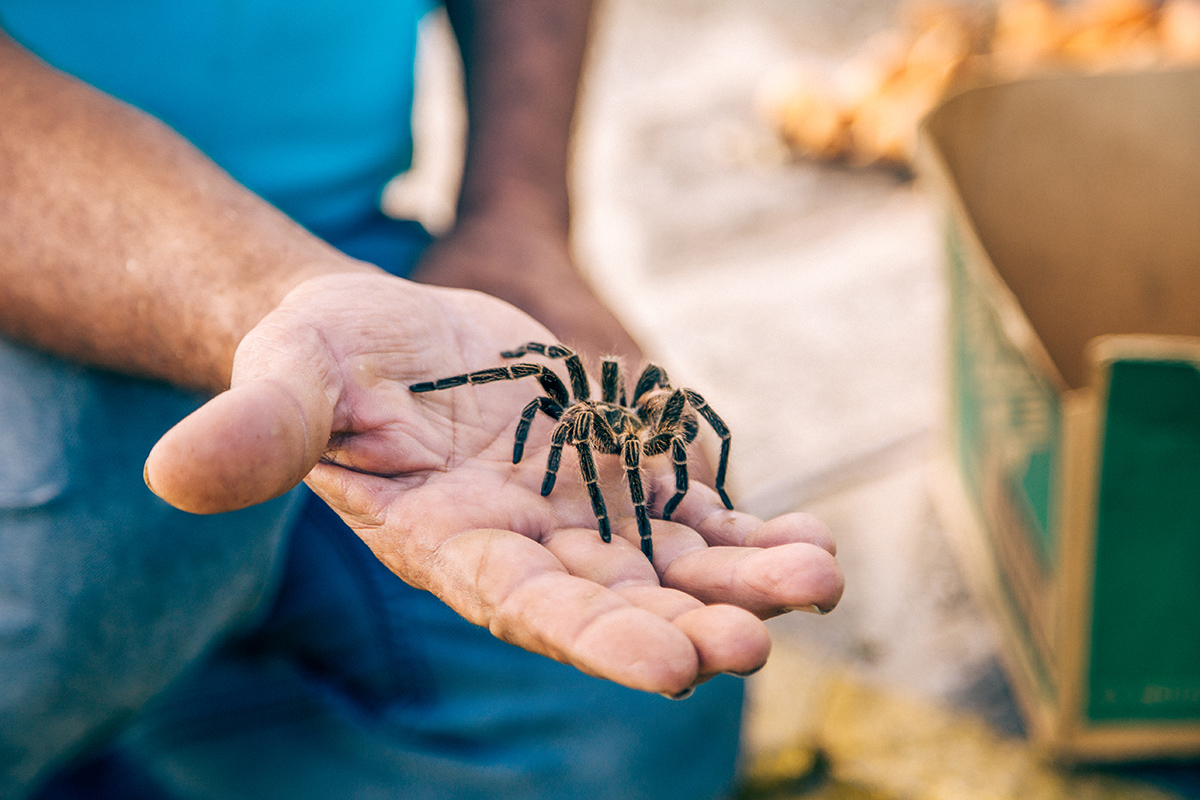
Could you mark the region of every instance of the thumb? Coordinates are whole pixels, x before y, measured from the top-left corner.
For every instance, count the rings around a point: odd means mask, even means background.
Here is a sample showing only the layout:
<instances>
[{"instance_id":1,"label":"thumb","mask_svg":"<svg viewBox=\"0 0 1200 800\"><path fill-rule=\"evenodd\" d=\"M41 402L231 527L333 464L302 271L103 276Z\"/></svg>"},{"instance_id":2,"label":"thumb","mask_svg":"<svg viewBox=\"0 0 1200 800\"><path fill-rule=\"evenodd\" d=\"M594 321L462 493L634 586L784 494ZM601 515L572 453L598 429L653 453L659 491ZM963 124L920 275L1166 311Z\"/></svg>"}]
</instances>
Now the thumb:
<instances>
[{"instance_id":1,"label":"thumb","mask_svg":"<svg viewBox=\"0 0 1200 800\"><path fill-rule=\"evenodd\" d=\"M332 427L333 405L321 388L298 381L286 382L264 377L243 382L214 398L173 427L153 446L143 470L146 483L157 495L181 510L203 514L236 510L275 498L301 482L325 451Z\"/></svg>"}]
</instances>

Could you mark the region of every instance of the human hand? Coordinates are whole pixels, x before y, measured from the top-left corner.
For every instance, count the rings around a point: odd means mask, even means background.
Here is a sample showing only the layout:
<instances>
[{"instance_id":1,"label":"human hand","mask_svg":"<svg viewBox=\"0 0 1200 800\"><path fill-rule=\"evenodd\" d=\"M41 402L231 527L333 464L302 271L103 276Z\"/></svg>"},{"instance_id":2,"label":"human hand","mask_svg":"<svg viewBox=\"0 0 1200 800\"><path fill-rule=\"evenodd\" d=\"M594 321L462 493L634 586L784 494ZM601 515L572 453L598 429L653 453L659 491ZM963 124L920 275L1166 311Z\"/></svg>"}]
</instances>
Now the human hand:
<instances>
[{"instance_id":1,"label":"human hand","mask_svg":"<svg viewBox=\"0 0 1200 800\"><path fill-rule=\"evenodd\" d=\"M641 554L631 508L623 498L619 464L603 464L602 477L614 522L612 543L601 542L584 485L569 459L551 496L540 496L549 432L549 420L537 420L521 464L512 464L512 435L522 407L541 390L534 381L502 382L425 394L410 393L409 385L498 363L500 350L549 336L544 328L517 310L486 295L424 287L379 274L320 277L301 284L243 340L235 360L232 387L176 426L155 446L146 464L147 481L158 494L183 509L204 513L236 508L273 497L303 479L342 516L385 564L408 583L433 592L472 623L488 627L497 637L633 688L677 695L718 672L749 673L765 663L771 644L761 619L795 607L831 608L841 596L842 582L828 530L807 515L789 515L767 522L726 510L708 487L694 485L670 522L653 520L654 564ZM670 485L670 464L649 463L646 486Z\"/></svg>"},{"instance_id":2,"label":"human hand","mask_svg":"<svg viewBox=\"0 0 1200 800\"><path fill-rule=\"evenodd\" d=\"M478 290L516 306L549 328L556 338L578 351L593 368L599 356L621 355L632 367L642 360L642 352L630 334L582 276L572 258L565 228L546 219L547 215L516 207L504 207L500 211L462 215L453 230L436 241L427 251L414 272L413 280L434 285Z\"/></svg>"}]
</instances>

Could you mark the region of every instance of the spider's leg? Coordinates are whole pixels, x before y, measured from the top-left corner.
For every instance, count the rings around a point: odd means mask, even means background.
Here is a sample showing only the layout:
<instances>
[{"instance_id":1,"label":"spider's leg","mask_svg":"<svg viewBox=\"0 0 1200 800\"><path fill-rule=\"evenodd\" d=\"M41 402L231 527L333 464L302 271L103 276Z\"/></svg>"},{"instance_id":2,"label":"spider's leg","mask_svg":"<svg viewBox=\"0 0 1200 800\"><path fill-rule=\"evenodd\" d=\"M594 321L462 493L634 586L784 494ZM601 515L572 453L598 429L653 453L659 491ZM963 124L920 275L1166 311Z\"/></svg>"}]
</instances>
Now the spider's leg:
<instances>
[{"instance_id":1,"label":"spider's leg","mask_svg":"<svg viewBox=\"0 0 1200 800\"><path fill-rule=\"evenodd\" d=\"M663 407L658 420L647 442L647 450L656 455L666 451L672 439L677 435L675 430L683 418L687 403L687 399L683 389L674 391L668 398Z\"/></svg>"},{"instance_id":2,"label":"spider's leg","mask_svg":"<svg viewBox=\"0 0 1200 800\"><path fill-rule=\"evenodd\" d=\"M514 379L529 376L536 376L539 383L543 389L558 406L565 407L570 402L567 390L561 379L554 371L543 365L528 363L517 363L506 368L512 373Z\"/></svg>"},{"instance_id":3,"label":"spider's leg","mask_svg":"<svg viewBox=\"0 0 1200 800\"><path fill-rule=\"evenodd\" d=\"M540 492L543 497L548 496L552 491L556 482L557 472L559 468L562 450L572 430L575 416L568 411L563 416L553 431L551 437L551 446L547 460L547 466Z\"/></svg>"},{"instance_id":4,"label":"spider's leg","mask_svg":"<svg viewBox=\"0 0 1200 800\"><path fill-rule=\"evenodd\" d=\"M501 352L501 357L506 359L517 358L531 352L542 355L546 354L547 345L536 342L528 342L513 350Z\"/></svg>"},{"instance_id":5,"label":"spider's leg","mask_svg":"<svg viewBox=\"0 0 1200 800\"><path fill-rule=\"evenodd\" d=\"M646 507L644 489L640 471L641 442L636 436L630 435L623 440L623 461L631 497L633 503L642 552L648 559L653 560L653 551L650 522Z\"/></svg>"},{"instance_id":6,"label":"spider's leg","mask_svg":"<svg viewBox=\"0 0 1200 800\"><path fill-rule=\"evenodd\" d=\"M667 373L660 367L650 362L645 368L636 384L633 394L635 404L646 392L656 388L671 388Z\"/></svg>"},{"instance_id":7,"label":"spider's leg","mask_svg":"<svg viewBox=\"0 0 1200 800\"><path fill-rule=\"evenodd\" d=\"M593 423L591 439L599 452L607 454L620 454L622 445L618 442L618 434L611 424L600 411L596 410L593 403L587 404L592 410Z\"/></svg>"},{"instance_id":8,"label":"spider's leg","mask_svg":"<svg viewBox=\"0 0 1200 800\"><path fill-rule=\"evenodd\" d=\"M607 543L611 541L611 530L605 502L598 486L598 475L590 444L593 412L589 411L580 414L577 419L572 443L576 449L580 468L598 525L598 530L603 541Z\"/></svg>"},{"instance_id":9,"label":"spider's leg","mask_svg":"<svg viewBox=\"0 0 1200 800\"><path fill-rule=\"evenodd\" d=\"M683 439L676 437L671 440L672 461L674 469L675 486L676 492L665 505L662 512L662 519L669 520L688 490L687 450Z\"/></svg>"},{"instance_id":10,"label":"spider's leg","mask_svg":"<svg viewBox=\"0 0 1200 800\"><path fill-rule=\"evenodd\" d=\"M602 400L607 403L625 405L624 396L625 395L619 362L613 359L604 359L601 364L601 386Z\"/></svg>"},{"instance_id":11,"label":"spider's leg","mask_svg":"<svg viewBox=\"0 0 1200 800\"><path fill-rule=\"evenodd\" d=\"M575 353L564 348L556 348L566 352L565 363L571 382L576 401L584 401L590 399L590 385L580 357Z\"/></svg>"},{"instance_id":12,"label":"spider's leg","mask_svg":"<svg viewBox=\"0 0 1200 800\"><path fill-rule=\"evenodd\" d=\"M523 409L515 434L513 457L513 464L519 463L523 455L523 451L533 419L539 409L555 420L561 419L563 409L549 397L537 397Z\"/></svg>"},{"instance_id":13,"label":"spider's leg","mask_svg":"<svg viewBox=\"0 0 1200 800\"><path fill-rule=\"evenodd\" d=\"M551 370L543 365L528 363L521 363L509 366L488 368L432 381L420 382L410 386L410 391L417 393L436 391L467 385L477 385L506 380L514 380L535 375L543 388L558 405L566 405L569 401L566 388L559 377Z\"/></svg>"},{"instance_id":14,"label":"spider's leg","mask_svg":"<svg viewBox=\"0 0 1200 800\"><path fill-rule=\"evenodd\" d=\"M710 407L701 395L689 389L685 390L688 401L691 405L709 424L721 439L721 447L717 473L715 481L715 487L727 509L733 509L733 504L724 490L730 446L730 431L718 414Z\"/></svg>"},{"instance_id":15,"label":"spider's leg","mask_svg":"<svg viewBox=\"0 0 1200 800\"><path fill-rule=\"evenodd\" d=\"M699 431L699 424L694 414L685 414L681 421L682 435L685 442L689 443L693 442L697 438Z\"/></svg>"},{"instance_id":16,"label":"spider's leg","mask_svg":"<svg viewBox=\"0 0 1200 800\"><path fill-rule=\"evenodd\" d=\"M669 520L688 490L688 480L686 444L694 439L698 428L695 415L687 411L688 396L687 390L679 389L673 392L664 405L654 432L645 445L647 453L657 455L671 449L676 488L675 493L663 507L662 519ZM728 502L723 488L718 488L722 500ZM718 481L718 487L723 486L723 475Z\"/></svg>"},{"instance_id":17,"label":"spider's leg","mask_svg":"<svg viewBox=\"0 0 1200 800\"><path fill-rule=\"evenodd\" d=\"M468 384L470 381L471 373L457 375L435 380L416 383L409 386L410 391L416 393L428 392L447 389Z\"/></svg>"},{"instance_id":18,"label":"spider's leg","mask_svg":"<svg viewBox=\"0 0 1200 800\"><path fill-rule=\"evenodd\" d=\"M563 358L569 375L576 401L588 400L590 396L590 389L587 377L581 360L577 354L568 348L558 345L548 345L536 342L529 342L514 350L502 352L500 357L507 358L517 358L531 352L546 356L550 358Z\"/></svg>"}]
</instances>

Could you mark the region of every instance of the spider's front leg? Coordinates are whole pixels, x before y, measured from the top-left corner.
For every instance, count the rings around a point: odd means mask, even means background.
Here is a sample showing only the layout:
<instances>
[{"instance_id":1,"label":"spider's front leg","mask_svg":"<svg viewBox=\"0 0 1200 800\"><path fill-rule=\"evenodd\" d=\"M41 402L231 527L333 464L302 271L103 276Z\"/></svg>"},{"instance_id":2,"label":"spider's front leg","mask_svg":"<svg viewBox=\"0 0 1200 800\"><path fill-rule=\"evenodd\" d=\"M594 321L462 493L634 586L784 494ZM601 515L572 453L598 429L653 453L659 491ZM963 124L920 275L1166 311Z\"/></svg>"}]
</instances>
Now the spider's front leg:
<instances>
[{"instance_id":1,"label":"spider's front leg","mask_svg":"<svg viewBox=\"0 0 1200 800\"><path fill-rule=\"evenodd\" d=\"M572 407L566 411L554 429L551 436L551 445L547 459L547 464L540 492L543 497L548 496L552 491L556 483L557 475L560 465L562 451L573 429L578 410Z\"/></svg>"},{"instance_id":2,"label":"spider's front leg","mask_svg":"<svg viewBox=\"0 0 1200 800\"><path fill-rule=\"evenodd\" d=\"M623 406L627 405L626 393L620 363L617 359L606 358L601 361L601 393L603 402Z\"/></svg>"},{"instance_id":3,"label":"spider's front leg","mask_svg":"<svg viewBox=\"0 0 1200 800\"><path fill-rule=\"evenodd\" d=\"M529 342L511 351L505 351L501 353L501 357L507 359L518 358L532 352L550 358L563 359L569 375L576 401L587 401L590 396L590 389L588 379L580 357L574 351L560 345L549 345L537 342Z\"/></svg>"},{"instance_id":4,"label":"spider's front leg","mask_svg":"<svg viewBox=\"0 0 1200 800\"><path fill-rule=\"evenodd\" d=\"M672 458L675 483L675 492L665 505L662 512L662 519L669 520L676 509L687 493L689 486L687 443L695 438L695 426L690 414L685 416L686 404L686 397L683 390L676 390L669 397L664 405L658 422L653 433L647 440L644 448L647 456L660 455L670 449Z\"/></svg>"},{"instance_id":5,"label":"spider's front leg","mask_svg":"<svg viewBox=\"0 0 1200 800\"><path fill-rule=\"evenodd\" d=\"M686 494L689 487L687 442L686 438L667 431L647 441L644 447L644 453L647 457L663 454L669 448L671 452L675 484L675 492L663 507L661 518L668 521Z\"/></svg>"},{"instance_id":6,"label":"spider's front leg","mask_svg":"<svg viewBox=\"0 0 1200 800\"><path fill-rule=\"evenodd\" d=\"M410 392L419 393L438 391L468 385L477 385L508 380L518 380L525 377L535 377L550 398L560 406L566 406L570 401L566 387L559 376L544 365L529 363L518 363L507 366L487 368L431 381L420 382L409 386Z\"/></svg>"},{"instance_id":7,"label":"spider's front leg","mask_svg":"<svg viewBox=\"0 0 1200 800\"><path fill-rule=\"evenodd\" d=\"M676 437L671 440L671 450L676 488L676 492L664 506L662 516L663 520L670 520L672 515L688 491L689 476L687 467L688 457L686 445L682 439Z\"/></svg>"},{"instance_id":8,"label":"spider's front leg","mask_svg":"<svg viewBox=\"0 0 1200 800\"><path fill-rule=\"evenodd\" d=\"M729 429L722 419L707 403L701 395L691 389L684 389L688 402L709 424L721 440L721 444L717 474L715 480L715 487L722 501L726 508L732 510L734 507L724 488L727 471L731 437Z\"/></svg>"},{"instance_id":9,"label":"spider's front leg","mask_svg":"<svg viewBox=\"0 0 1200 800\"><path fill-rule=\"evenodd\" d=\"M653 549L650 522L646 508L645 495L640 470L640 459L643 445L636 435L630 434L625 437L621 447L622 455L639 534L641 550L648 560L653 561ZM664 520L669 518L664 515Z\"/></svg>"},{"instance_id":10,"label":"spider's front leg","mask_svg":"<svg viewBox=\"0 0 1200 800\"><path fill-rule=\"evenodd\" d=\"M538 411L542 411L556 421L560 419L563 413L563 408L548 397L538 397L525 406L522 412L514 437L513 464L517 464L521 461L525 444L527 440L532 422Z\"/></svg>"},{"instance_id":11,"label":"spider's front leg","mask_svg":"<svg viewBox=\"0 0 1200 800\"><path fill-rule=\"evenodd\" d=\"M598 474L592 451L593 422L598 416L592 408L581 408L575 413L562 419L552 435L552 445L541 493L545 496L549 495L554 486L562 448L568 440L576 449L580 470L586 487L602 540L607 543L611 542L612 535L606 505L598 485Z\"/></svg>"},{"instance_id":12,"label":"spider's front leg","mask_svg":"<svg viewBox=\"0 0 1200 800\"><path fill-rule=\"evenodd\" d=\"M670 381L665 370L653 363L648 363L642 372L637 382L632 396L634 403L639 402L646 393L658 388L671 389Z\"/></svg>"}]
</instances>

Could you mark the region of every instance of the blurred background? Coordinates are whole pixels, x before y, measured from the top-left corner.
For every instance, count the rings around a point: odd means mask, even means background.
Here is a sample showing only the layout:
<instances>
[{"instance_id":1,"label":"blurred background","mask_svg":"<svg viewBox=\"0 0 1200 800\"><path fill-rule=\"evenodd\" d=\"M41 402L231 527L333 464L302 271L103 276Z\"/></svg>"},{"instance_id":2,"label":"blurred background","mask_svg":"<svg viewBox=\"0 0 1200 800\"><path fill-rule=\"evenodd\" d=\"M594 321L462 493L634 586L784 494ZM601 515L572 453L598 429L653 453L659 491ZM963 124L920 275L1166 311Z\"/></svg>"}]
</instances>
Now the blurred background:
<instances>
[{"instance_id":1,"label":"blurred background","mask_svg":"<svg viewBox=\"0 0 1200 800\"><path fill-rule=\"evenodd\" d=\"M1000 663L997 632L966 586L931 501L927 464L942 443L945 300L941 223L910 161L915 122L942 94L981 69L1004 77L1037 67L1038 43L1004 46L992 5L982 2L946 7L863 0L602 0L579 119L574 190L577 255L596 286L678 384L698 387L733 430L733 493L739 508L765 517L793 510L811 511L833 528L848 586L843 602L830 617L795 613L771 622L776 648L766 669L751 680L746 726L744 797L953 798L1200 797L1200 768L1194 762L1086 769L1054 768L1025 743L1025 727ZM444 19L433 16L424 33L416 113L418 145L413 171L391 187L387 201L398 213L419 215L435 231L450 223L464 116L451 91L458 71ZM1128 67L1164 57L1140 41L1108 48L1109 65L1095 51L1074 53L1079 68ZM894 107L851 113L905 57L919 73L901 87ZM1009 3L1009 20L1037 25L1037 3ZM995 35L994 59L982 64L980 36Z\"/></svg>"}]
</instances>

